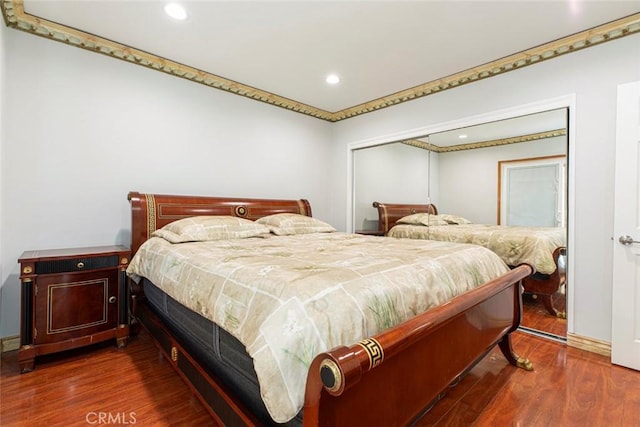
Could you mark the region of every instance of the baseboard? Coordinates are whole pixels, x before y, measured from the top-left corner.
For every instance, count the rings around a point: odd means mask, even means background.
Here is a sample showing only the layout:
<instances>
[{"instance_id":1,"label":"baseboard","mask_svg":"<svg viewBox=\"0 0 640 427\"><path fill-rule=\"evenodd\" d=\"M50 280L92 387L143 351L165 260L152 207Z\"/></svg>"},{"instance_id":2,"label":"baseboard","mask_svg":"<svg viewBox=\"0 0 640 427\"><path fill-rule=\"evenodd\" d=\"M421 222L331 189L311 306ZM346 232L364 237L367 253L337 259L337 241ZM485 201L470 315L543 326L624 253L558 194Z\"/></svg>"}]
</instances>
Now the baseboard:
<instances>
[{"instance_id":1,"label":"baseboard","mask_svg":"<svg viewBox=\"0 0 640 427\"><path fill-rule=\"evenodd\" d=\"M9 336L0 339L0 353L16 350L19 348L20 344L20 337L18 336Z\"/></svg>"},{"instance_id":2,"label":"baseboard","mask_svg":"<svg viewBox=\"0 0 640 427\"><path fill-rule=\"evenodd\" d=\"M571 333L567 333L567 346L573 347L605 356L609 358L611 357L611 343L609 342L599 340L592 338L582 336Z\"/></svg>"}]
</instances>

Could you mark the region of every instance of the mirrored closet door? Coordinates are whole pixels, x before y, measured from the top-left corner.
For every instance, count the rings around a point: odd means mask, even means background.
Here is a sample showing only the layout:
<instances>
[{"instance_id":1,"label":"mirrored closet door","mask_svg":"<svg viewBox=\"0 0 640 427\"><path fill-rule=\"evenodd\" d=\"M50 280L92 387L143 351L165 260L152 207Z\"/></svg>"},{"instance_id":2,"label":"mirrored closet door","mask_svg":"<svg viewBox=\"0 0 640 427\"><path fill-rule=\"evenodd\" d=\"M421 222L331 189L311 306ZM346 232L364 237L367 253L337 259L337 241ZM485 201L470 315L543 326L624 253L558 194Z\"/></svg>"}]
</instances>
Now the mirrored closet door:
<instances>
[{"instance_id":1,"label":"mirrored closet door","mask_svg":"<svg viewBox=\"0 0 640 427\"><path fill-rule=\"evenodd\" d=\"M378 226L378 214L371 202L420 204L430 202L436 205L440 213L462 216L475 224L504 225L516 225L553 228L562 233L566 249L567 210L567 174L568 132L567 109L559 109L430 135L418 138L354 150L354 186L353 209L355 230L375 230ZM545 281L551 275L539 274L530 280L541 281L531 283L524 297L523 328L566 340L566 250L558 252L558 266L553 274L552 282L557 281L557 290L550 290Z\"/></svg>"}]
</instances>

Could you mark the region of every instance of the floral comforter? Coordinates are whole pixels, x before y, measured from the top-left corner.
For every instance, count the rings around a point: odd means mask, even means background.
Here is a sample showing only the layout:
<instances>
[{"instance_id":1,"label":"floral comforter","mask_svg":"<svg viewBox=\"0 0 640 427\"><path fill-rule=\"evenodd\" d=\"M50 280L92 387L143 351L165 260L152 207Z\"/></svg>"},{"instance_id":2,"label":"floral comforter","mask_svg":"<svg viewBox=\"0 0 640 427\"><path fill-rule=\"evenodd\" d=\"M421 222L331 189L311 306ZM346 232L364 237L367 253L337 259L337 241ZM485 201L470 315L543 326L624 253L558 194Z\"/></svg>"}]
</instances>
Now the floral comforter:
<instances>
[{"instance_id":1,"label":"floral comforter","mask_svg":"<svg viewBox=\"0 0 640 427\"><path fill-rule=\"evenodd\" d=\"M307 370L317 354L340 345L350 345L425 311L507 272L509 267L492 252L481 246L355 235L337 232L173 244L156 236L144 243L131 261L128 272L133 278L145 276L179 302L221 326L243 343L253 360L265 405L275 422L284 422L294 417L303 407Z\"/></svg>"},{"instance_id":2,"label":"floral comforter","mask_svg":"<svg viewBox=\"0 0 640 427\"><path fill-rule=\"evenodd\" d=\"M425 226L402 224L398 224L391 228L387 235L391 237L415 239L422 239L475 244L483 246L498 254L509 266L516 266L522 263L526 263L534 267L537 272L545 274L551 274L557 269L552 254L557 247L566 247L566 229L556 227L533 227L472 224Z\"/></svg>"}]
</instances>

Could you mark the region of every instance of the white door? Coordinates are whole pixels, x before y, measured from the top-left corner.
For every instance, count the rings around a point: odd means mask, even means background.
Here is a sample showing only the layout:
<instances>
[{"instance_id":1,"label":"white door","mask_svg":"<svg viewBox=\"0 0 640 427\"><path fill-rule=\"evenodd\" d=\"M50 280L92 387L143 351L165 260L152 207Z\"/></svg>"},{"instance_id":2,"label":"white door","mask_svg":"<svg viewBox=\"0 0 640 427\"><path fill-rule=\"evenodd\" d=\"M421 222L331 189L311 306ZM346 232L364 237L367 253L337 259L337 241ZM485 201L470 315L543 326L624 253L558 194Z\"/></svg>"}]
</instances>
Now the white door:
<instances>
[{"instance_id":1,"label":"white door","mask_svg":"<svg viewBox=\"0 0 640 427\"><path fill-rule=\"evenodd\" d=\"M640 166L640 82L635 82L618 86L615 180L614 249L612 320L612 363L640 370Z\"/></svg>"}]
</instances>

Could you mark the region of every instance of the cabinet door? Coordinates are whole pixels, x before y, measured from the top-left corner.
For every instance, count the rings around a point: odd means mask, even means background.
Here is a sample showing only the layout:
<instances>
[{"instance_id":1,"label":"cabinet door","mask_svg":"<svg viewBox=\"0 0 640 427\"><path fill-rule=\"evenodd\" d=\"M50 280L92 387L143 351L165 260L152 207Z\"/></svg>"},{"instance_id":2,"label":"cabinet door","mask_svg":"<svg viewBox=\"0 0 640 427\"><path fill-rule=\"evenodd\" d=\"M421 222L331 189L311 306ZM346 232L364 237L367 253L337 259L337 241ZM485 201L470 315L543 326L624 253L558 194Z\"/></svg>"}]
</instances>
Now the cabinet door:
<instances>
[{"instance_id":1,"label":"cabinet door","mask_svg":"<svg viewBox=\"0 0 640 427\"><path fill-rule=\"evenodd\" d=\"M35 322L36 328L34 340L34 344L41 344L61 341L91 334L115 328L117 324L118 302L118 273L116 269L68 274L46 275L38 277L35 299Z\"/></svg>"}]
</instances>

